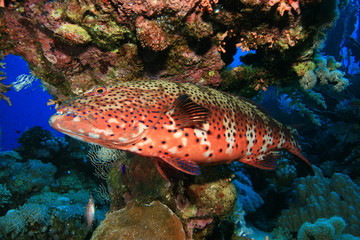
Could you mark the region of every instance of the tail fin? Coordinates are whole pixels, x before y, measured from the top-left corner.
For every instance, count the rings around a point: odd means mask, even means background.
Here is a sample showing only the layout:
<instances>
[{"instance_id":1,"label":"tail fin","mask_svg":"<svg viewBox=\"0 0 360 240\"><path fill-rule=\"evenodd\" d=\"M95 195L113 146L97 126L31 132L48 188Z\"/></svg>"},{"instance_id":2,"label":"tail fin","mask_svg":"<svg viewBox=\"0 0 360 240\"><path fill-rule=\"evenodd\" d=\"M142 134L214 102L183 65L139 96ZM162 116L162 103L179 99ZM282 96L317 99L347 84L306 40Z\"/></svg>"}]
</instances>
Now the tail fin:
<instances>
[{"instance_id":1,"label":"tail fin","mask_svg":"<svg viewBox=\"0 0 360 240\"><path fill-rule=\"evenodd\" d=\"M313 176L315 173L314 169L312 165L306 157L304 157L298 148L293 149L287 150L296 156L304 162L305 162L308 169L309 167L312 173Z\"/></svg>"}]
</instances>

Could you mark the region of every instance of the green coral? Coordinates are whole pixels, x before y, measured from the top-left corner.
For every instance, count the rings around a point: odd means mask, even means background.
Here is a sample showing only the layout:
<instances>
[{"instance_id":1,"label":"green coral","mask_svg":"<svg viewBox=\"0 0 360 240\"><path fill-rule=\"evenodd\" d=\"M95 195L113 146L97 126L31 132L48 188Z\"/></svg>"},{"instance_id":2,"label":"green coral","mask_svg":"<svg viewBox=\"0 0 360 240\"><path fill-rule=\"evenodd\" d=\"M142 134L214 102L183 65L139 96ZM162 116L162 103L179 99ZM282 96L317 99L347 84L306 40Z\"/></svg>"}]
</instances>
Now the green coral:
<instances>
[{"instance_id":1,"label":"green coral","mask_svg":"<svg viewBox=\"0 0 360 240\"><path fill-rule=\"evenodd\" d=\"M306 62L301 62L297 63L292 66L293 70L295 71L298 76L304 76L306 72L310 71L315 70L316 66L316 64L312 61L304 61Z\"/></svg>"}]
</instances>

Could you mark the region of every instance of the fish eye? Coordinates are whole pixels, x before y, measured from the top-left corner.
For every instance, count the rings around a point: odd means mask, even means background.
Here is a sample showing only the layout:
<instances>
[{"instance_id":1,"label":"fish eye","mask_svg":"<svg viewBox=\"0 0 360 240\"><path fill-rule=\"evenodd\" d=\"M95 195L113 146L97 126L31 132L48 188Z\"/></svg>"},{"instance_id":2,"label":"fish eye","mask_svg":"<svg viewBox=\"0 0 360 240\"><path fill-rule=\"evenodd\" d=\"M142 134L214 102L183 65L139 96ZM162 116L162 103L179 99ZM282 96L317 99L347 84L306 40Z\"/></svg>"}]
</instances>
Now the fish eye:
<instances>
[{"instance_id":1,"label":"fish eye","mask_svg":"<svg viewBox=\"0 0 360 240\"><path fill-rule=\"evenodd\" d=\"M104 86L97 86L99 87L95 87L93 90L94 94L97 95L103 95L107 92L107 88Z\"/></svg>"}]
</instances>

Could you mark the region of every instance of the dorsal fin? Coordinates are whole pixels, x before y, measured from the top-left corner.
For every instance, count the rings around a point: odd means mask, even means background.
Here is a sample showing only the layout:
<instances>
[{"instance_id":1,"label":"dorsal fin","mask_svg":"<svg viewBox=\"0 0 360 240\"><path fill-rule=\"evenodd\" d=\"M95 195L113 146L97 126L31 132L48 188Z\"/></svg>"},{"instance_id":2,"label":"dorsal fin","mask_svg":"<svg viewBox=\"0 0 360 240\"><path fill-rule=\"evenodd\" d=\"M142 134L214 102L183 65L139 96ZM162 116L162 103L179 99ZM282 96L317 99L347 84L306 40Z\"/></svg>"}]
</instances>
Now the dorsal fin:
<instances>
[{"instance_id":1,"label":"dorsal fin","mask_svg":"<svg viewBox=\"0 0 360 240\"><path fill-rule=\"evenodd\" d=\"M192 127L201 129L203 124L208 122L210 115L210 111L204 107L192 101L188 95L185 94L178 97L173 103L171 116L174 120L178 128Z\"/></svg>"}]
</instances>

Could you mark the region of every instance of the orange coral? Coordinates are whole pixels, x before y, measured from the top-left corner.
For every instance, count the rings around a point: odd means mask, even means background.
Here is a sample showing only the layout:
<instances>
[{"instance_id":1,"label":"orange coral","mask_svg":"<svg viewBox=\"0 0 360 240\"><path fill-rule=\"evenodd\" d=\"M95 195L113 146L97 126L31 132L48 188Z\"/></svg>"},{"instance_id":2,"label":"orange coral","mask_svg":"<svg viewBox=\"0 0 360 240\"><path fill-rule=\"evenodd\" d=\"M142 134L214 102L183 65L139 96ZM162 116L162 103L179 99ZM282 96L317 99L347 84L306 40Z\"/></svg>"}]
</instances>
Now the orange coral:
<instances>
[{"instance_id":1,"label":"orange coral","mask_svg":"<svg viewBox=\"0 0 360 240\"><path fill-rule=\"evenodd\" d=\"M273 6L276 4L278 4L277 10L280 14L282 17L286 11L290 14L292 9L298 14L300 14L300 10L299 1L297 0L270 0L268 3L269 6Z\"/></svg>"},{"instance_id":2,"label":"orange coral","mask_svg":"<svg viewBox=\"0 0 360 240\"><path fill-rule=\"evenodd\" d=\"M255 91L257 91L261 89L262 90L265 92L267 91L267 87L269 86L267 82L261 78L257 81L257 84L254 88Z\"/></svg>"},{"instance_id":3,"label":"orange coral","mask_svg":"<svg viewBox=\"0 0 360 240\"><path fill-rule=\"evenodd\" d=\"M203 11L208 11L206 12L212 13L213 9L212 6L217 4L219 0L202 0L200 4L200 6Z\"/></svg>"}]
</instances>

